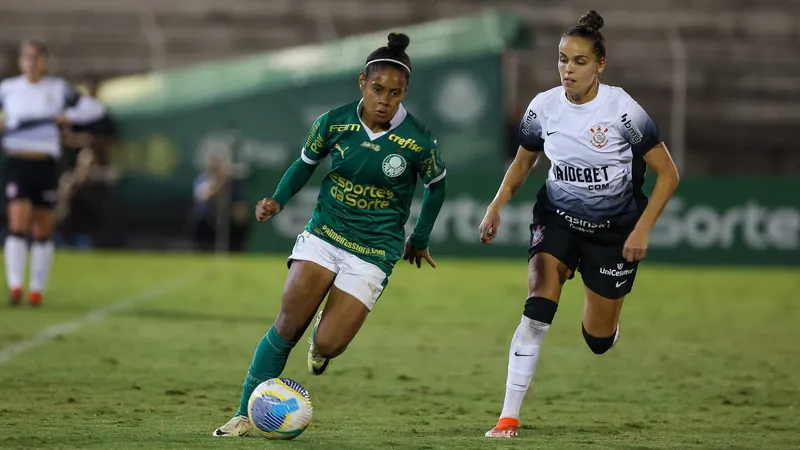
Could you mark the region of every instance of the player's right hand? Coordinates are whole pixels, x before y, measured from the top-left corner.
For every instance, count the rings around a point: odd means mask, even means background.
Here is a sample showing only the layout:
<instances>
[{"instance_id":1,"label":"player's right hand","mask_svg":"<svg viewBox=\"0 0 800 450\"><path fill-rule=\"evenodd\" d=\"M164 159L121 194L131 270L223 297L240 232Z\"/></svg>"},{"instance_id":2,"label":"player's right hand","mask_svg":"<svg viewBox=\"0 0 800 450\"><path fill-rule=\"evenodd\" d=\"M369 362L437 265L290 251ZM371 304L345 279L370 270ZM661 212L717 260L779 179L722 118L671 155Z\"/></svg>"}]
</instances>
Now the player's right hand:
<instances>
[{"instance_id":1,"label":"player's right hand","mask_svg":"<svg viewBox=\"0 0 800 450\"><path fill-rule=\"evenodd\" d=\"M265 198L257 203L255 210L255 214L258 221L261 222L267 221L270 218L279 212L281 208L279 204L274 200L270 198Z\"/></svg>"},{"instance_id":2,"label":"player's right hand","mask_svg":"<svg viewBox=\"0 0 800 450\"><path fill-rule=\"evenodd\" d=\"M487 210L486 214L479 227L480 235L480 241L489 245L497 235L500 224L500 211L490 205Z\"/></svg>"}]
</instances>

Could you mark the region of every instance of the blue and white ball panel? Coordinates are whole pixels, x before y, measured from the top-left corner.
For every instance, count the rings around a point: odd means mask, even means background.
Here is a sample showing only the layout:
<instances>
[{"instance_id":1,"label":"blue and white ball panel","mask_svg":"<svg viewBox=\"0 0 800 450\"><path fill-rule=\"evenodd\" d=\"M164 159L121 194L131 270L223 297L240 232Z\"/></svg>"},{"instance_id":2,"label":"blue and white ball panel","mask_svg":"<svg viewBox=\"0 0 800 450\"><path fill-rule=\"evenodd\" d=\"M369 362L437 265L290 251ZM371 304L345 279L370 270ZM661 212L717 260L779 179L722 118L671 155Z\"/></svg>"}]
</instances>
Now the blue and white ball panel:
<instances>
[{"instance_id":1,"label":"blue and white ball panel","mask_svg":"<svg viewBox=\"0 0 800 450\"><path fill-rule=\"evenodd\" d=\"M254 427L261 435L270 439L292 439L302 434L309 424L313 414L311 399L307 391L296 381L286 378L274 378L261 383L254 391L249 400L248 409L249 418Z\"/></svg>"}]
</instances>

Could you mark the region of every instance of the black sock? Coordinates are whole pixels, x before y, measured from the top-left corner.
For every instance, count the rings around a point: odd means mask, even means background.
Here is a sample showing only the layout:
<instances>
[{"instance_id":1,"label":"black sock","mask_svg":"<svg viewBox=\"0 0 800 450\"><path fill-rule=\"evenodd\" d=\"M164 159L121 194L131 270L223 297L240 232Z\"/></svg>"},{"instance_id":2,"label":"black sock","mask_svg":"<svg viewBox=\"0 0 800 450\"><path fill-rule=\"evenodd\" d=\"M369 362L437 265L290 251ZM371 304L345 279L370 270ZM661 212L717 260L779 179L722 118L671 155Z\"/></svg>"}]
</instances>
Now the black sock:
<instances>
[{"instance_id":1,"label":"black sock","mask_svg":"<svg viewBox=\"0 0 800 450\"><path fill-rule=\"evenodd\" d=\"M552 324L556 312L558 307L558 303L552 300L542 297L534 297L527 298L524 309L523 315L533 320L548 324Z\"/></svg>"}]
</instances>

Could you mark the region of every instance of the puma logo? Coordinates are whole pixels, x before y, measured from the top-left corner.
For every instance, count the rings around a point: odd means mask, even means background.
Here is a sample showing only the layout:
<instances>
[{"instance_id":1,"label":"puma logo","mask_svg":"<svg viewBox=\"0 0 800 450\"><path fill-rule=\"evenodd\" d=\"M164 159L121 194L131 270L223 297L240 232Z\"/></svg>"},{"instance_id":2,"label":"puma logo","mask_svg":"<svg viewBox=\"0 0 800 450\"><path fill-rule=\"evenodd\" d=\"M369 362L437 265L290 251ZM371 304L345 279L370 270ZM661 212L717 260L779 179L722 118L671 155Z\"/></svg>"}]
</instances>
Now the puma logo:
<instances>
[{"instance_id":1,"label":"puma logo","mask_svg":"<svg viewBox=\"0 0 800 450\"><path fill-rule=\"evenodd\" d=\"M335 150L339 151L342 158L344 158L344 153L349 147L342 148L338 143L334 145Z\"/></svg>"}]
</instances>

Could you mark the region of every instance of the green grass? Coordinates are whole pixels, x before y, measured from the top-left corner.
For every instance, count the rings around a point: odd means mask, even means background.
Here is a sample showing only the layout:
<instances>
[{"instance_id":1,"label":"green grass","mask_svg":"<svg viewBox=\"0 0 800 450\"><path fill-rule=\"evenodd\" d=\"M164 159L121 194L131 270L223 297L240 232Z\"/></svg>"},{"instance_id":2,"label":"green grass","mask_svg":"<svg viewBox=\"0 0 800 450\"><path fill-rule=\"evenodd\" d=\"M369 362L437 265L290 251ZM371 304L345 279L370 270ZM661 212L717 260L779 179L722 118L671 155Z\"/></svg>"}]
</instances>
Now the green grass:
<instances>
[{"instance_id":1,"label":"green grass","mask_svg":"<svg viewBox=\"0 0 800 450\"><path fill-rule=\"evenodd\" d=\"M584 344L579 327L584 298L579 278L568 283L559 312L544 345L534 382L522 411L524 427L518 440L487 440L481 435L494 424L502 404L509 342L520 316L526 293L525 261L504 262L440 260L437 271L399 266L387 290L356 340L323 377L311 377L305 367L305 340L295 349L284 374L306 385L314 401L315 419L306 433L293 442L268 442L261 438L213 439L209 434L228 419L238 403L241 384L255 345L276 314L285 274L284 257L217 260L175 255L60 254L43 310L0 308L0 349L31 338L49 326L77 320L90 311L122 301L187 275L195 279L131 309L120 309L59 338L45 341L0 365L0 448L156 448L505 449L783 449L800 447L800 274L797 270L680 268L644 264L623 312L621 341L611 352L598 358Z\"/></svg>"}]
</instances>

